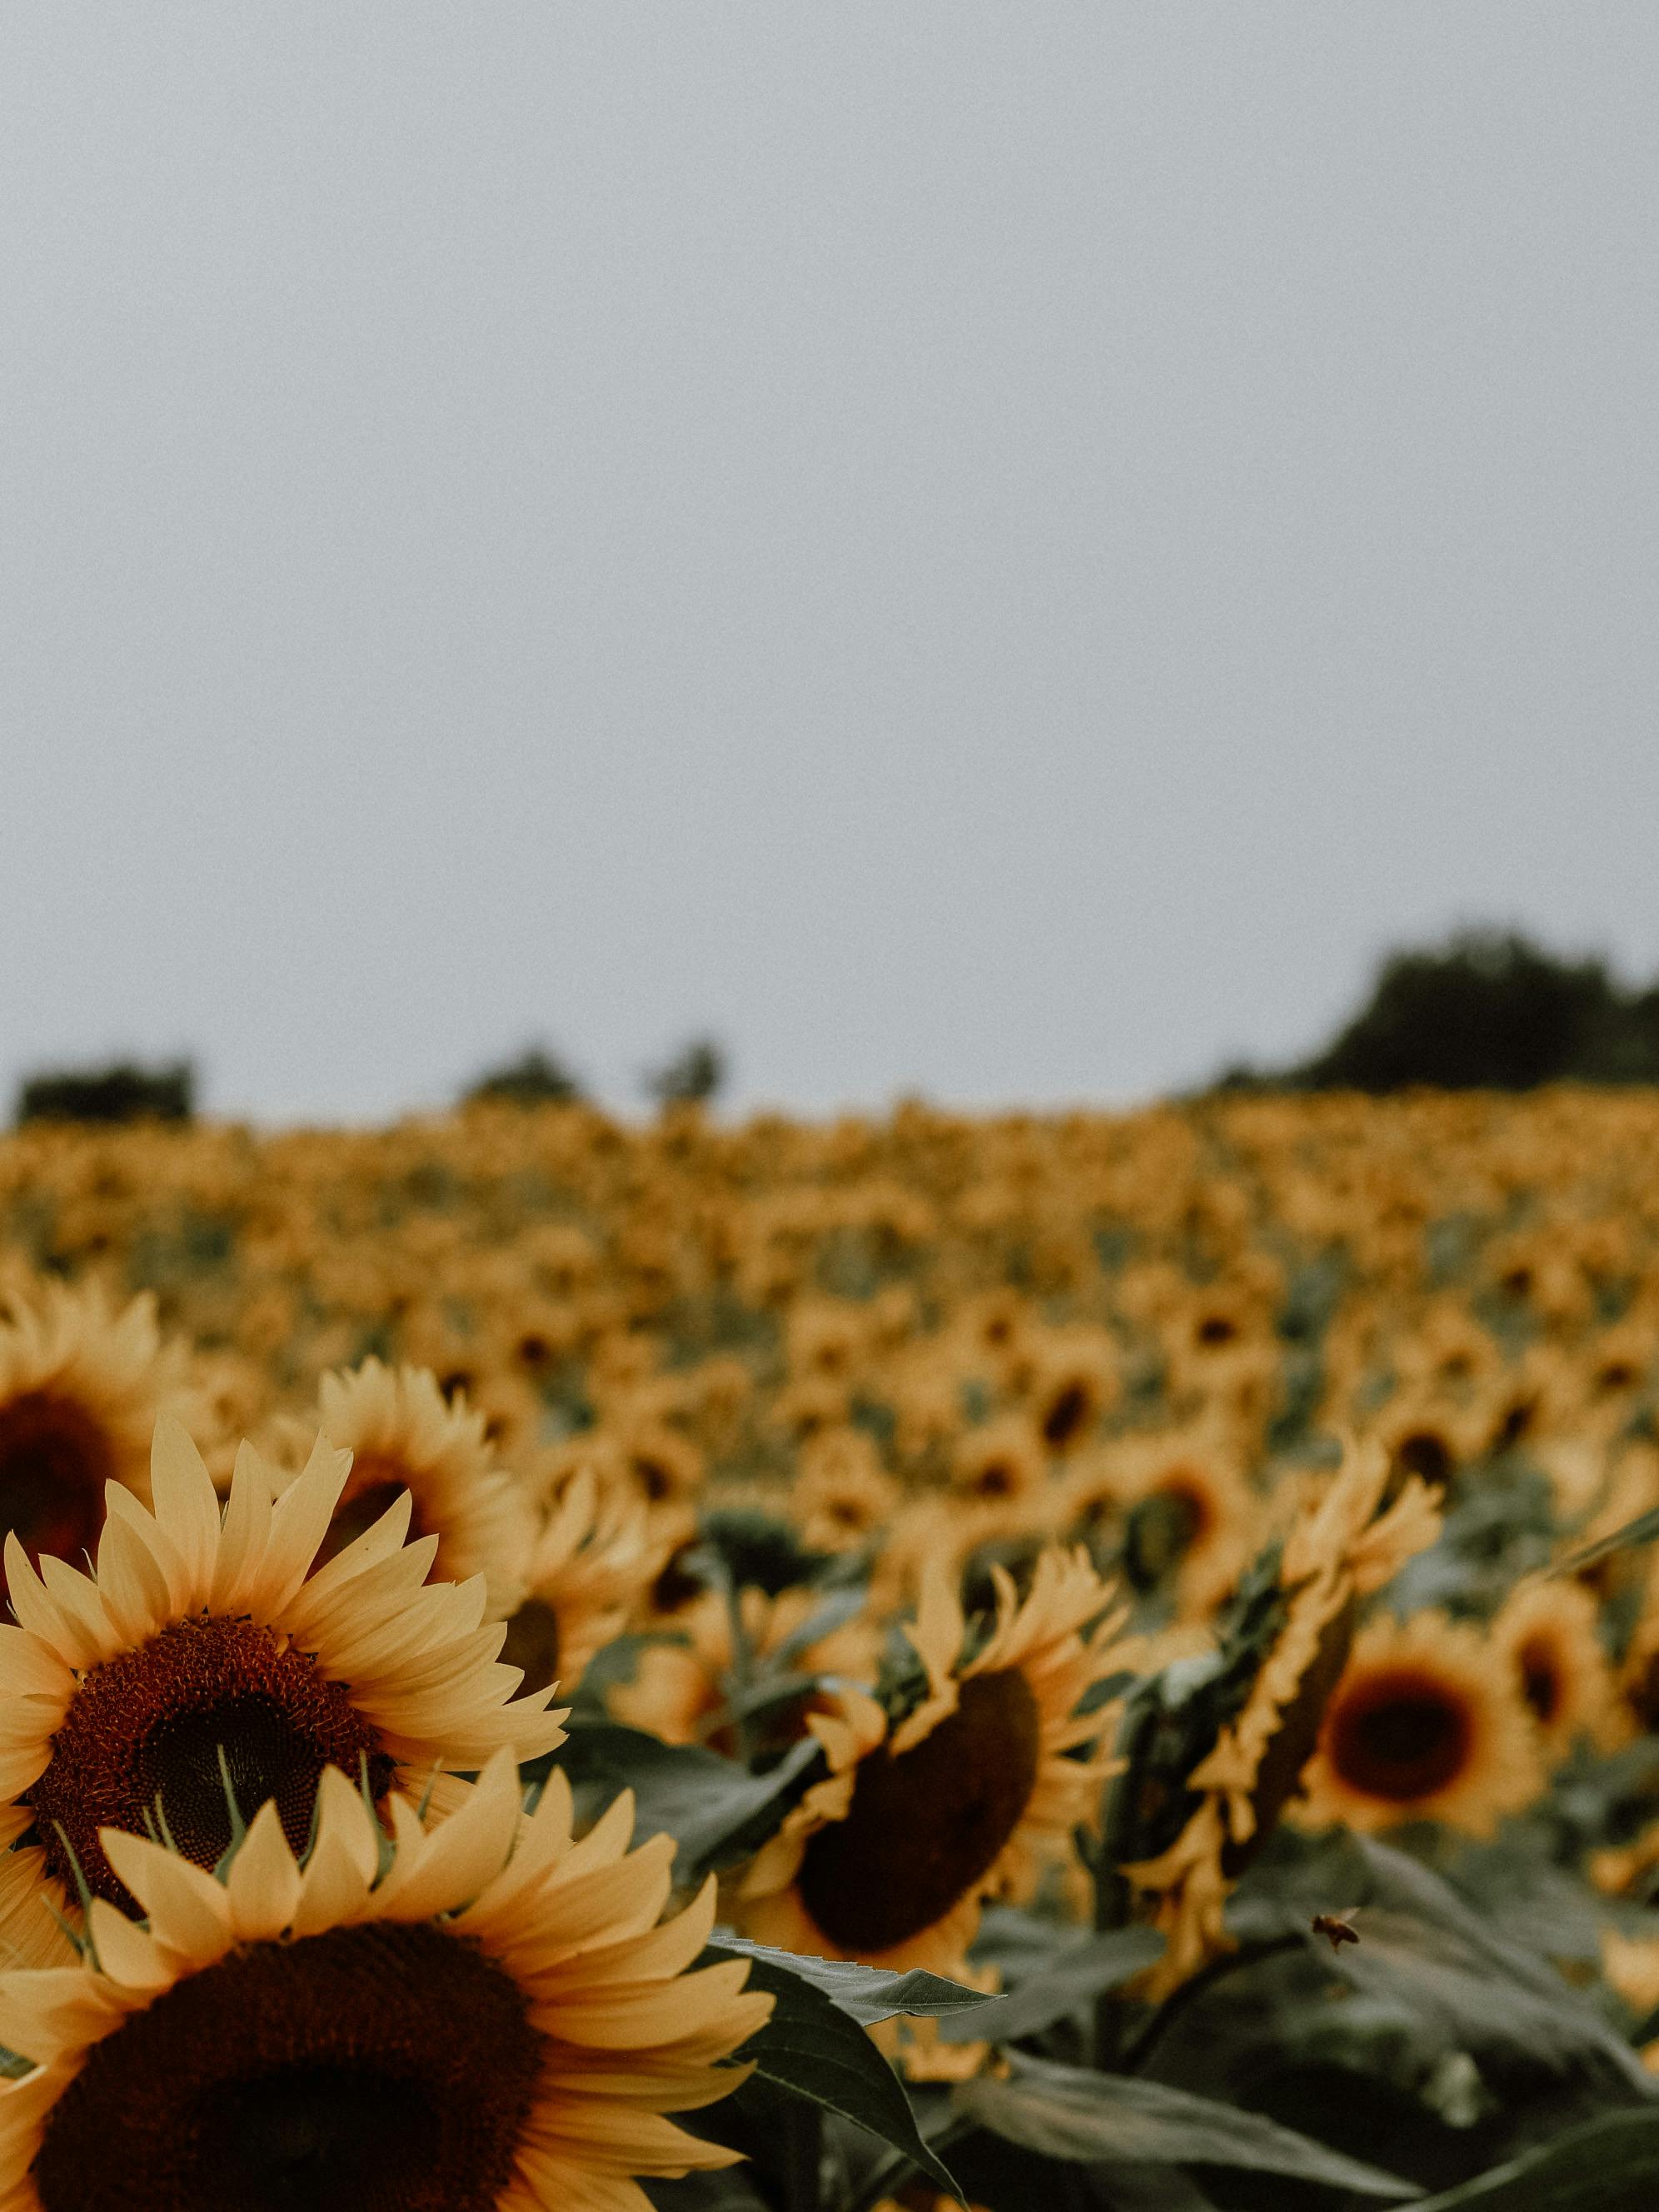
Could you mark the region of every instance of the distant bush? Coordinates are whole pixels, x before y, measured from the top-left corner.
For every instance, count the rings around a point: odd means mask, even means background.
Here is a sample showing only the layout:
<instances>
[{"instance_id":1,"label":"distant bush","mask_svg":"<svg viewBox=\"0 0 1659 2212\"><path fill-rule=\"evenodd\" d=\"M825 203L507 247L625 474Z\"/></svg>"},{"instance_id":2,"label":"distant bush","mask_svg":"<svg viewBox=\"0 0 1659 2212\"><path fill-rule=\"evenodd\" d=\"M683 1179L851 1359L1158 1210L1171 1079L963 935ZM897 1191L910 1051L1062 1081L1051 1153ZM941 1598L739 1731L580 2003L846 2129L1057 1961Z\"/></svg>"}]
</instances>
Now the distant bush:
<instances>
[{"instance_id":1,"label":"distant bush","mask_svg":"<svg viewBox=\"0 0 1659 2212\"><path fill-rule=\"evenodd\" d=\"M645 1079L646 1092L660 1106L707 1101L717 1094L726 1076L726 1057L719 1043L709 1037L695 1038L659 1069L647 1074Z\"/></svg>"},{"instance_id":2,"label":"distant bush","mask_svg":"<svg viewBox=\"0 0 1659 2212\"><path fill-rule=\"evenodd\" d=\"M1366 1002L1320 1053L1278 1075L1240 1067L1223 1078L1223 1086L1356 1090L1377 1095L1413 1086L1522 1091L1555 1080L1659 1084L1659 986L1631 993L1599 958L1563 960L1517 933L1462 931L1441 947L1401 950L1384 960Z\"/></svg>"},{"instance_id":3,"label":"distant bush","mask_svg":"<svg viewBox=\"0 0 1659 2212\"><path fill-rule=\"evenodd\" d=\"M181 1060L149 1069L128 1061L94 1069L44 1071L22 1080L15 1110L18 1126L34 1121L115 1124L150 1119L173 1123L190 1122L194 1114L195 1075L191 1062Z\"/></svg>"},{"instance_id":4,"label":"distant bush","mask_svg":"<svg viewBox=\"0 0 1659 2212\"><path fill-rule=\"evenodd\" d=\"M541 1046L529 1048L515 1060L482 1075L464 1092L462 1103L494 1101L527 1106L553 1103L569 1103L583 1097L579 1079L559 1057Z\"/></svg>"}]
</instances>

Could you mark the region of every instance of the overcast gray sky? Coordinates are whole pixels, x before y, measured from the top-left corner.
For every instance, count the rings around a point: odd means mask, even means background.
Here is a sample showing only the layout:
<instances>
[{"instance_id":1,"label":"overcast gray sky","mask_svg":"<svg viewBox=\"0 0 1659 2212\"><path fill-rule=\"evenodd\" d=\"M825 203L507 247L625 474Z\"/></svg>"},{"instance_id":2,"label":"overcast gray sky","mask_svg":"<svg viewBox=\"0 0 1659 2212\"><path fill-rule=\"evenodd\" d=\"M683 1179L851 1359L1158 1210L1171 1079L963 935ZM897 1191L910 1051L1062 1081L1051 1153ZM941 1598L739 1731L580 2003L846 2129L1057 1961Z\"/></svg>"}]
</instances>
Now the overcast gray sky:
<instances>
[{"instance_id":1,"label":"overcast gray sky","mask_svg":"<svg viewBox=\"0 0 1659 2212\"><path fill-rule=\"evenodd\" d=\"M1124 1097L1316 1042L1389 943L1487 916L1659 968L1659 8L1637 4L167 4L45 0L6 10L0 62L0 1084L43 1060L194 1049L213 1105L269 1116L362 1116L442 1099L478 1065L544 1035L617 1099L666 1046L708 1028L733 1048L740 1102L877 1104L911 1088L956 1103Z\"/></svg>"}]
</instances>

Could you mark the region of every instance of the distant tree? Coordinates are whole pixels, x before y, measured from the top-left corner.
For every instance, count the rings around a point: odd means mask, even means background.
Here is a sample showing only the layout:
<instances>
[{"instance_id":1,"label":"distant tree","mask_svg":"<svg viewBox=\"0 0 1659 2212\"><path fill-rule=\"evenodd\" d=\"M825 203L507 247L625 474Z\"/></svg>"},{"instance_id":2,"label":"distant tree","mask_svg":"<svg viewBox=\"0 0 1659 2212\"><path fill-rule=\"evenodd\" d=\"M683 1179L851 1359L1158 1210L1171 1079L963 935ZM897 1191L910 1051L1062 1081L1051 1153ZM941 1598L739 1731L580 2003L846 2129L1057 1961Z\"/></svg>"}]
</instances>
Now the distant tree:
<instances>
[{"instance_id":1,"label":"distant tree","mask_svg":"<svg viewBox=\"0 0 1659 2212\"><path fill-rule=\"evenodd\" d=\"M23 1079L17 1095L15 1117L19 1127L33 1121L112 1124L149 1120L185 1124L193 1117L196 1075L190 1061L181 1060L149 1068L128 1061L101 1067L43 1071Z\"/></svg>"},{"instance_id":2,"label":"distant tree","mask_svg":"<svg viewBox=\"0 0 1659 2212\"><path fill-rule=\"evenodd\" d=\"M724 1051L714 1039L702 1037L692 1040L673 1058L645 1078L646 1092L660 1106L708 1101L716 1095L726 1079L726 1066Z\"/></svg>"},{"instance_id":3,"label":"distant tree","mask_svg":"<svg viewBox=\"0 0 1659 2212\"><path fill-rule=\"evenodd\" d=\"M1413 1085L1521 1091L1563 1079L1613 1083L1659 1082L1659 986L1635 994L1625 990L1601 958L1563 959L1516 933L1472 930L1460 933L1442 946L1398 951L1382 962L1367 1001L1322 1052L1276 1076L1239 1066L1227 1070L1217 1087L1236 1089L1269 1085L1384 1093Z\"/></svg>"},{"instance_id":4,"label":"distant tree","mask_svg":"<svg viewBox=\"0 0 1659 2212\"><path fill-rule=\"evenodd\" d=\"M539 1045L526 1048L516 1060L484 1073L463 1094L462 1103L493 1101L526 1106L574 1102L583 1096L580 1083L570 1069L556 1054Z\"/></svg>"}]
</instances>

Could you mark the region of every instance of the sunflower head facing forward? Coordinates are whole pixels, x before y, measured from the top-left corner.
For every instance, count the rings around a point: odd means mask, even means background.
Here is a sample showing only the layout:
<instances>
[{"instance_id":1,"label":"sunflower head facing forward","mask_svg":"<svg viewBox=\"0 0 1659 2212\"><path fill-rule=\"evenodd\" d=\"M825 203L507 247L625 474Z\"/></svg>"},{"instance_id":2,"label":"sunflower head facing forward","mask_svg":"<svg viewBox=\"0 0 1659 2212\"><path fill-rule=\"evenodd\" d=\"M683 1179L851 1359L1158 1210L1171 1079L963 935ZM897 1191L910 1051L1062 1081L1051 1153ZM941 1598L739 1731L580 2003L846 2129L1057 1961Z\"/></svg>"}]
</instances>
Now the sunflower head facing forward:
<instances>
[{"instance_id":1,"label":"sunflower head facing forward","mask_svg":"<svg viewBox=\"0 0 1659 2212\"><path fill-rule=\"evenodd\" d=\"M106 1830L102 1844L147 1920L138 1927L100 1898L92 1902L80 1965L0 1975L0 2036L34 2069L0 2086L0 2201L19 2212L550 2212L578 2203L611 2212L647 2212L635 2175L674 2175L732 2163L733 2154L686 2135L665 2116L715 2101L744 2077L722 2063L765 2021L770 1998L745 1991L741 1961L687 1972L708 1938L714 1903L712 1882L678 1917L659 1923L669 1895L672 1843L659 1836L628 1852L632 1804L624 1797L579 1842L572 1838L570 1793L556 1775L532 1816L523 1817L514 1762L502 1752L444 1820L428 1829L407 1799L389 1801L390 1843L357 1792L333 1769L322 1776L314 1837L296 1852L274 1805L265 1805L216 1874L143 1838Z\"/></svg>"},{"instance_id":2,"label":"sunflower head facing forward","mask_svg":"<svg viewBox=\"0 0 1659 2212\"><path fill-rule=\"evenodd\" d=\"M1520 1809L1536 1797L1543 1779L1535 1734L1508 1654L1475 1627L1425 1611L1401 1624L1383 1615L1369 1625L1357 1638L1346 1669L1330 1699L1306 1783L1307 1817L1315 1826L1341 1822L1362 1830L1378 1830L1411 1820L1432 1820L1475 1835L1491 1834L1504 1814Z\"/></svg>"},{"instance_id":3,"label":"sunflower head facing forward","mask_svg":"<svg viewBox=\"0 0 1659 2212\"><path fill-rule=\"evenodd\" d=\"M410 1495L413 1534L436 1539L433 1572L441 1579L457 1582L483 1574L493 1617L508 1611L517 1573L534 1537L533 1518L526 1497L497 1461L483 1411L469 1408L465 1398L447 1399L434 1374L416 1367L390 1368L371 1357L356 1368L324 1376L317 1401L318 1432L352 1455L351 1469L321 1547L325 1559L345 1548L406 1492Z\"/></svg>"},{"instance_id":4,"label":"sunflower head facing forward","mask_svg":"<svg viewBox=\"0 0 1659 2212\"><path fill-rule=\"evenodd\" d=\"M245 1446L223 1508L198 1453L177 1422L158 1424L152 1464L154 1511L114 1485L93 1576L47 1557L36 1575L14 1534L6 1558L17 1626L0 1629L0 1839L25 1845L0 1862L0 1905L47 1879L49 1895L73 1895L81 1886L124 1905L130 1901L100 1839L104 1828L167 1832L191 1863L210 1867L232 1841L235 1815L270 1802L295 1849L308 1833L319 1775L331 1767L362 1778L378 1798L404 1773L423 1778L441 1768L477 1769L503 1746L526 1758L553 1747L562 1735L546 1688L508 1704L520 1675L495 1662L506 1629L483 1623L483 1584L427 1584L434 1540L406 1544L407 1498L325 1566L312 1571L348 1473L349 1457L320 1443L305 1472L287 1486Z\"/></svg>"}]
</instances>

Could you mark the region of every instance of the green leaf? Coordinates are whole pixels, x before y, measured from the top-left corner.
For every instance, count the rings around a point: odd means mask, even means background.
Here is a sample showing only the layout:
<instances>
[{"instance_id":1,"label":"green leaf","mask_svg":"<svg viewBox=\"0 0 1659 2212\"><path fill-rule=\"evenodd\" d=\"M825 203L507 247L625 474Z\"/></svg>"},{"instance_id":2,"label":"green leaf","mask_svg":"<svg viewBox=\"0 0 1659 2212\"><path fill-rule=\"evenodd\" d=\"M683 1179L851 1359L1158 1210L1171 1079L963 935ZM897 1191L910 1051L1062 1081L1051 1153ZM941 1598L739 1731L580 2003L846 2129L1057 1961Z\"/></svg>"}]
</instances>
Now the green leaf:
<instances>
[{"instance_id":1,"label":"green leaf","mask_svg":"<svg viewBox=\"0 0 1659 2212\"><path fill-rule=\"evenodd\" d=\"M1647 2212L1659 2199L1659 2111L1617 2112L1573 2129L1545 2147L1412 2208L1413 2212Z\"/></svg>"},{"instance_id":2,"label":"green leaf","mask_svg":"<svg viewBox=\"0 0 1659 2212\"><path fill-rule=\"evenodd\" d=\"M1401 2200L1420 2194L1412 2184L1340 2154L1252 2112L1139 2077L1098 2074L1021 2057L1008 2081L983 2076L959 2085L952 2096L956 2109L980 2126L1048 2157L1111 2166L1165 2164L1218 2166L1274 2172L1374 2197Z\"/></svg>"},{"instance_id":3,"label":"green leaf","mask_svg":"<svg viewBox=\"0 0 1659 2212\"><path fill-rule=\"evenodd\" d=\"M722 1927L715 1930L711 1948L731 1955L744 1957L791 1974L822 1990L842 2012L866 2027L897 2015L938 2017L992 2006L999 2001L951 1980L917 1969L901 1973L874 1968L855 1962L830 1961L755 1943Z\"/></svg>"},{"instance_id":4,"label":"green leaf","mask_svg":"<svg viewBox=\"0 0 1659 2212\"><path fill-rule=\"evenodd\" d=\"M1036 2033L1083 2007L1100 1992L1116 1987L1153 1963L1165 1949L1164 1937L1146 1927L1126 1927L1065 1945L1048 1965L1025 1978L1013 1992L995 1998L969 2019L951 2020L941 2032L944 2039L955 2042L981 2039L1009 2041Z\"/></svg>"},{"instance_id":5,"label":"green leaf","mask_svg":"<svg viewBox=\"0 0 1659 2212\"><path fill-rule=\"evenodd\" d=\"M921 2134L909 2100L897 2075L854 2016L802 1967L823 1968L824 1963L726 1938L702 1953L701 1964L740 1956L749 1962L750 1985L772 1993L775 2002L769 2021L735 2055L774 2087L841 2116L890 2144L938 2186L957 2196L957 2184ZM889 1982L903 1983L917 1977L886 1976Z\"/></svg>"},{"instance_id":6,"label":"green leaf","mask_svg":"<svg viewBox=\"0 0 1659 2212\"><path fill-rule=\"evenodd\" d=\"M699 1746L670 1746L653 1735L610 1722L583 1723L572 1719L565 1741L549 1762L563 1769L574 1787L586 1788L607 1802L626 1788L635 1792L637 1833L669 1832L680 1844L676 1873L683 1881L736 1863L771 1836L805 1789L823 1754L810 1739L798 1745L775 1766L762 1776Z\"/></svg>"},{"instance_id":7,"label":"green leaf","mask_svg":"<svg viewBox=\"0 0 1659 2212\"><path fill-rule=\"evenodd\" d=\"M1585 1997L1571 1988L1549 1963L1503 1935L1435 1874L1406 1854L1369 1837L1352 1839L1370 1884L1357 1945L1344 1948L1333 1966L1357 1987L1375 1991L1389 1989L1436 2015L1472 2046L1504 2045L1555 2069L1591 2059L1645 2100L1659 2093L1659 2086L1635 2053Z\"/></svg>"},{"instance_id":8,"label":"green leaf","mask_svg":"<svg viewBox=\"0 0 1659 2212\"><path fill-rule=\"evenodd\" d=\"M791 1666L817 1643L857 1618L863 1609L867 1593L866 1585L861 1583L831 1591L823 1602L769 1656L769 1666Z\"/></svg>"}]
</instances>

